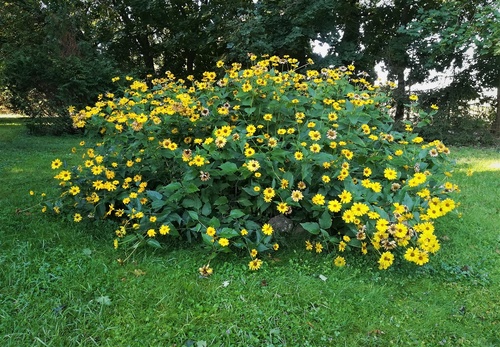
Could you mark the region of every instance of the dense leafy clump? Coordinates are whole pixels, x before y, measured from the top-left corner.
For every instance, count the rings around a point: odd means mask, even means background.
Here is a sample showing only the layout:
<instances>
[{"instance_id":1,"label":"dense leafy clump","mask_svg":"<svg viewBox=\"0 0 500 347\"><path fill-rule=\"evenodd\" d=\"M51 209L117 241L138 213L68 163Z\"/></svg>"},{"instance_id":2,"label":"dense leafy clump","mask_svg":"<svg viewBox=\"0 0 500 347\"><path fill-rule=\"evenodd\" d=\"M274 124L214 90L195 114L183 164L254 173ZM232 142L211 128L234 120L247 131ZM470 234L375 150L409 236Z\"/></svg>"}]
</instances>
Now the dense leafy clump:
<instances>
[{"instance_id":1,"label":"dense leafy clump","mask_svg":"<svg viewBox=\"0 0 500 347\"><path fill-rule=\"evenodd\" d=\"M423 126L430 114L418 109L417 96L410 96L408 108L412 121L408 121L404 132L395 131L391 111L391 100L381 88L370 83L351 66L317 71L311 68L301 75L296 59L288 58L250 56L251 66L245 69L238 62L227 66L221 61L217 63L218 72L205 72L199 82L189 75L185 81L168 72L165 77L144 82L127 78L131 86L120 95L106 94L93 106L80 111L70 110L75 127L85 128L87 140L81 143L81 165L67 168L58 158L51 163L63 194L56 200L46 199L44 210L52 210L75 221L111 219L117 222L115 247L147 243L158 246L167 238L177 237L181 240L200 240L212 250L212 255L239 249L247 250L251 257L249 268L255 271L262 265L262 253L277 251L284 231L301 229L310 233L305 248L319 253L326 250L336 252L335 265L345 266L344 252L349 250L360 254L375 253L381 270L391 266L396 256L423 266L441 246L434 232L434 220L455 209L455 202L447 196L459 188L450 181L451 162L446 158L450 151L440 140L427 143L412 130L414 125ZM207 266L200 269L206 275L212 270Z\"/></svg>"}]
</instances>

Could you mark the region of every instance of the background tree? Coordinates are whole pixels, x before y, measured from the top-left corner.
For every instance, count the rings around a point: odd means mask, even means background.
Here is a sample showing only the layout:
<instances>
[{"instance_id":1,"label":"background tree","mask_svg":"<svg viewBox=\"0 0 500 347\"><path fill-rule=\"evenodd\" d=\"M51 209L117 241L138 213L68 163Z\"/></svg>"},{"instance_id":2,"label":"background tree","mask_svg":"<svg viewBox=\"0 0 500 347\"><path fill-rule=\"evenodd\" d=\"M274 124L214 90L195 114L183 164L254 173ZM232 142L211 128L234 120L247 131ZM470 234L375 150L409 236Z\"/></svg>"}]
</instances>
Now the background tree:
<instances>
[{"instance_id":1,"label":"background tree","mask_svg":"<svg viewBox=\"0 0 500 347\"><path fill-rule=\"evenodd\" d=\"M416 18L409 27L408 31L413 37L418 38L425 44L426 63L421 65L428 70L433 69L438 72L447 73L451 79L451 83L429 93L429 98L434 101L438 101L443 106L438 116L444 119L443 130L447 131L447 127L453 128L455 133L461 127L465 127L466 131L477 132L478 122L470 113L470 102L477 100L490 103L496 110L493 119L491 130L494 134L500 134L500 87L500 52L498 44L500 40L500 17L499 6L496 2L487 0L476 0L472 1L457 0L443 2L439 8L419 11ZM496 89L496 98L492 99L485 96L485 90Z\"/></svg>"},{"instance_id":2,"label":"background tree","mask_svg":"<svg viewBox=\"0 0 500 347\"><path fill-rule=\"evenodd\" d=\"M245 60L247 53L289 55L303 62L310 57L316 62L313 68L351 64L375 77L374 66L383 62L390 78L398 82L394 95L396 120L404 119L408 95L414 84L429 80L432 72L452 72L452 83L428 93L427 100L445 105L441 111L448 119L471 100L480 97L484 88L498 88L500 84L499 70L500 36L499 4L492 0L343 0L285 0L153 0L145 2L138 0L48 0L44 1L24 0L4 3L0 10L0 85L9 89L13 106L36 119L51 115L62 119L68 105L79 107L91 103L101 91L110 90L111 77L120 73L143 77L149 74L161 77L167 70L181 76L192 74L198 76L204 71L213 69L215 62L221 58L228 62ZM500 94L496 96L496 115L492 130L500 135ZM326 43L330 48L324 58L313 51L313 42ZM461 118L453 122L465 123Z\"/></svg>"},{"instance_id":3,"label":"background tree","mask_svg":"<svg viewBox=\"0 0 500 347\"><path fill-rule=\"evenodd\" d=\"M85 13L71 1L55 1L41 6L40 2L28 0L3 4L0 15L2 30L0 37L0 51L2 58L2 69L0 73L1 84L7 86L11 94L11 103L15 109L31 116L30 130L71 131L66 109L70 105L77 107L83 107L94 100L98 93L109 86L111 77L115 73L114 64L97 50L97 43L89 38L79 26ZM55 126L45 127L47 123Z\"/></svg>"}]
</instances>

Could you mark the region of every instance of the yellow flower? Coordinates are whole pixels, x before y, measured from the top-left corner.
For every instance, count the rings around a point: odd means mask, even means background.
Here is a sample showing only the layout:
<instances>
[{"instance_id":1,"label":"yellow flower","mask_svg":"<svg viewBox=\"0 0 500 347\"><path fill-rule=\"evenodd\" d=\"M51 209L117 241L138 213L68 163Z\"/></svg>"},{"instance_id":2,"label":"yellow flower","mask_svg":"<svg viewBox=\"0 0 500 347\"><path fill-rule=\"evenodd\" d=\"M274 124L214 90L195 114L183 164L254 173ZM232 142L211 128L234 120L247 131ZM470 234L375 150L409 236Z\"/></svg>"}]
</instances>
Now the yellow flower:
<instances>
[{"instance_id":1,"label":"yellow flower","mask_svg":"<svg viewBox=\"0 0 500 347\"><path fill-rule=\"evenodd\" d=\"M250 252L250 256L253 258L255 258L257 256L258 252L256 249L252 249Z\"/></svg>"},{"instance_id":2,"label":"yellow flower","mask_svg":"<svg viewBox=\"0 0 500 347\"><path fill-rule=\"evenodd\" d=\"M294 202L298 202L298 201L302 200L303 196L302 192L299 190L293 190L291 194L291 197Z\"/></svg>"},{"instance_id":3,"label":"yellow flower","mask_svg":"<svg viewBox=\"0 0 500 347\"><path fill-rule=\"evenodd\" d=\"M159 228L159 232L162 236L163 235L169 234L170 230L170 227L167 225L163 225Z\"/></svg>"},{"instance_id":4,"label":"yellow flower","mask_svg":"<svg viewBox=\"0 0 500 347\"><path fill-rule=\"evenodd\" d=\"M412 101L418 101L418 96L414 94L413 94L409 96L409 99Z\"/></svg>"},{"instance_id":5,"label":"yellow flower","mask_svg":"<svg viewBox=\"0 0 500 347\"><path fill-rule=\"evenodd\" d=\"M389 180L393 180L397 178L397 171L391 168L386 168L384 171L384 177L388 179Z\"/></svg>"},{"instance_id":6,"label":"yellow flower","mask_svg":"<svg viewBox=\"0 0 500 347\"><path fill-rule=\"evenodd\" d=\"M251 261L250 261L248 265L250 270L255 271L259 269L262 265L262 260L256 258Z\"/></svg>"},{"instance_id":7,"label":"yellow flower","mask_svg":"<svg viewBox=\"0 0 500 347\"><path fill-rule=\"evenodd\" d=\"M342 204L337 200L333 200L328 202L328 208L330 212L339 212L341 210L342 206Z\"/></svg>"},{"instance_id":8,"label":"yellow flower","mask_svg":"<svg viewBox=\"0 0 500 347\"><path fill-rule=\"evenodd\" d=\"M258 161L254 160L250 160L246 165L246 166L248 170L253 172L257 171L260 167L260 165Z\"/></svg>"},{"instance_id":9,"label":"yellow flower","mask_svg":"<svg viewBox=\"0 0 500 347\"><path fill-rule=\"evenodd\" d=\"M208 264L199 268L199 270L200 276L205 277L207 277L213 274L213 270Z\"/></svg>"},{"instance_id":10,"label":"yellow flower","mask_svg":"<svg viewBox=\"0 0 500 347\"><path fill-rule=\"evenodd\" d=\"M277 207L277 209L280 213L285 214L288 210L288 206L286 202L280 202Z\"/></svg>"},{"instance_id":11,"label":"yellow flower","mask_svg":"<svg viewBox=\"0 0 500 347\"><path fill-rule=\"evenodd\" d=\"M147 236L151 238L155 237L156 235L156 231L153 229L149 229L147 232Z\"/></svg>"},{"instance_id":12,"label":"yellow flower","mask_svg":"<svg viewBox=\"0 0 500 347\"><path fill-rule=\"evenodd\" d=\"M288 188L289 184L289 181L285 179L281 179L280 186L281 189L285 189Z\"/></svg>"},{"instance_id":13,"label":"yellow flower","mask_svg":"<svg viewBox=\"0 0 500 347\"><path fill-rule=\"evenodd\" d=\"M69 191L73 196L78 194L79 192L80 194L80 188L77 186L72 186Z\"/></svg>"},{"instance_id":14,"label":"yellow flower","mask_svg":"<svg viewBox=\"0 0 500 347\"><path fill-rule=\"evenodd\" d=\"M295 159L299 161L303 159L304 156L302 152L295 152L294 155Z\"/></svg>"},{"instance_id":15,"label":"yellow flower","mask_svg":"<svg viewBox=\"0 0 500 347\"><path fill-rule=\"evenodd\" d=\"M218 241L219 244L223 247L227 247L229 244L229 240L226 238L220 238Z\"/></svg>"},{"instance_id":16,"label":"yellow flower","mask_svg":"<svg viewBox=\"0 0 500 347\"><path fill-rule=\"evenodd\" d=\"M321 253L323 249L323 247L321 243L320 242L316 242L315 245L315 249L316 253Z\"/></svg>"},{"instance_id":17,"label":"yellow flower","mask_svg":"<svg viewBox=\"0 0 500 347\"><path fill-rule=\"evenodd\" d=\"M343 212L342 219L347 223L353 223L355 220L355 215L352 210L347 210Z\"/></svg>"},{"instance_id":18,"label":"yellow flower","mask_svg":"<svg viewBox=\"0 0 500 347\"><path fill-rule=\"evenodd\" d=\"M275 194L276 194L274 189L270 187L269 187L265 189L263 193L264 195L265 196L271 198L275 196Z\"/></svg>"},{"instance_id":19,"label":"yellow flower","mask_svg":"<svg viewBox=\"0 0 500 347\"><path fill-rule=\"evenodd\" d=\"M269 224L267 223L262 226L262 232L266 235L272 235L273 231L273 227Z\"/></svg>"},{"instance_id":20,"label":"yellow flower","mask_svg":"<svg viewBox=\"0 0 500 347\"><path fill-rule=\"evenodd\" d=\"M276 243L274 245L273 243L273 248L276 252L279 248L279 244L277 243Z\"/></svg>"},{"instance_id":21,"label":"yellow flower","mask_svg":"<svg viewBox=\"0 0 500 347\"><path fill-rule=\"evenodd\" d=\"M243 92L247 92L252 90L252 88L251 84L247 83L246 83L242 85L242 90Z\"/></svg>"},{"instance_id":22,"label":"yellow flower","mask_svg":"<svg viewBox=\"0 0 500 347\"><path fill-rule=\"evenodd\" d=\"M319 144L315 143L309 147L310 151L314 153L319 153L321 150L321 146Z\"/></svg>"},{"instance_id":23,"label":"yellow flower","mask_svg":"<svg viewBox=\"0 0 500 347\"><path fill-rule=\"evenodd\" d=\"M348 203L352 200L352 194L349 192L345 190L343 190L343 192L337 196L340 198L341 203L347 204Z\"/></svg>"},{"instance_id":24,"label":"yellow flower","mask_svg":"<svg viewBox=\"0 0 500 347\"><path fill-rule=\"evenodd\" d=\"M64 170L54 177L55 178L64 181L69 181L71 178L71 172L66 170Z\"/></svg>"},{"instance_id":25,"label":"yellow flower","mask_svg":"<svg viewBox=\"0 0 500 347\"><path fill-rule=\"evenodd\" d=\"M417 257L416 256L415 263L420 266L421 266L428 262L429 260L429 256L427 252L423 251L419 251Z\"/></svg>"},{"instance_id":26,"label":"yellow flower","mask_svg":"<svg viewBox=\"0 0 500 347\"><path fill-rule=\"evenodd\" d=\"M379 265L379 269L384 270L388 268L392 265L394 260L394 256L392 253L388 252L384 252L378 261Z\"/></svg>"},{"instance_id":27,"label":"yellow flower","mask_svg":"<svg viewBox=\"0 0 500 347\"><path fill-rule=\"evenodd\" d=\"M246 148L244 152L244 153L246 157L250 157L255 154L255 150L254 149L249 147L250 148Z\"/></svg>"},{"instance_id":28,"label":"yellow flower","mask_svg":"<svg viewBox=\"0 0 500 347\"><path fill-rule=\"evenodd\" d=\"M78 213L75 213L73 218L74 222L80 222L82 220L82 216Z\"/></svg>"},{"instance_id":29,"label":"yellow flower","mask_svg":"<svg viewBox=\"0 0 500 347\"><path fill-rule=\"evenodd\" d=\"M208 227L206 232L209 236L214 237L216 233L216 229L210 226L211 227Z\"/></svg>"},{"instance_id":30,"label":"yellow flower","mask_svg":"<svg viewBox=\"0 0 500 347\"><path fill-rule=\"evenodd\" d=\"M319 141L321 138L321 133L319 131L311 130L308 134L311 139L311 140L315 141Z\"/></svg>"},{"instance_id":31,"label":"yellow flower","mask_svg":"<svg viewBox=\"0 0 500 347\"><path fill-rule=\"evenodd\" d=\"M346 265L346 262L344 257L338 256L334 259L334 265L337 267L342 267Z\"/></svg>"},{"instance_id":32,"label":"yellow flower","mask_svg":"<svg viewBox=\"0 0 500 347\"><path fill-rule=\"evenodd\" d=\"M362 216L369 212L369 208L366 204L357 202L356 203L355 202L351 208L351 209L355 216Z\"/></svg>"},{"instance_id":33,"label":"yellow flower","mask_svg":"<svg viewBox=\"0 0 500 347\"><path fill-rule=\"evenodd\" d=\"M325 203L325 196L322 196L324 195L317 193L312 199L312 203L316 205L324 205Z\"/></svg>"},{"instance_id":34,"label":"yellow flower","mask_svg":"<svg viewBox=\"0 0 500 347\"><path fill-rule=\"evenodd\" d=\"M61 164L63 164L61 160L57 159L56 158L53 162L52 160L51 167L53 169L57 169L63 165Z\"/></svg>"},{"instance_id":35,"label":"yellow flower","mask_svg":"<svg viewBox=\"0 0 500 347\"><path fill-rule=\"evenodd\" d=\"M190 166L194 165L199 167L204 165L205 163L205 158L199 155L196 155L189 163Z\"/></svg>"},{"instance_id":36,"label":"yellow flower","mask_svg":"<svg viewBox=\"0 0 500 347\"><path fill-rule=\"evenodd\" d=\"M242 229L240 232L241 236L245 236L248 235L248 231L246 229Z\"/></svg>"}]
</instances>

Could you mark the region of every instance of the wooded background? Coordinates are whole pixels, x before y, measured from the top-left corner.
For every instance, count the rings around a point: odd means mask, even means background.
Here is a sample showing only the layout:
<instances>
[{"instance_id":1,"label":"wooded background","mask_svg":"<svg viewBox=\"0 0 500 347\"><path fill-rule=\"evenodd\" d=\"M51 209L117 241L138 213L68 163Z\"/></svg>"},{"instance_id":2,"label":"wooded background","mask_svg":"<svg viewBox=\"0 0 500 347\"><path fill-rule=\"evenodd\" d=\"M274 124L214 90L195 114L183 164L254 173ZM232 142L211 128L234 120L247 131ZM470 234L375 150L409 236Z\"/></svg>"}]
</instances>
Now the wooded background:
<instances>
[{"instance_id":1,"label":"wooded background","mask_svg":"<svg viewBox=\"0 0 500 347\"><path fill-rule=\"evenodd\" d=\"M18 0L4 1L0 8L0 85L3 103L12 109L31 116L34 132L50 118L51 132L71 131L66 110L70 104L79 108L95 102L97 95L117 87L111 83L111 77L128 75L143 79L146 75L161 76L168 70L182 78L192 73L197 78L205 71L213 71L217 60L248 62L248 53L279 55L289 55L303 62L310 57L316 62L313 68L354 64L358 71L367 71L373 80L377 79L374 67L383 62L390 79L398 83L394 92L396 120L404 119L407 99L417 83L430 82L437 73L445 74L450 82L432 89L418 91L422 105L438 104L440 109L434 120L434 127L424 130L427 136L458 144L491 143L500 133L500 6L496 0L262 0L196 0L191 1L169 0ZM324 57L312 50L314 44L328 44L329 49Z\"/></svg>"}]
</instances>

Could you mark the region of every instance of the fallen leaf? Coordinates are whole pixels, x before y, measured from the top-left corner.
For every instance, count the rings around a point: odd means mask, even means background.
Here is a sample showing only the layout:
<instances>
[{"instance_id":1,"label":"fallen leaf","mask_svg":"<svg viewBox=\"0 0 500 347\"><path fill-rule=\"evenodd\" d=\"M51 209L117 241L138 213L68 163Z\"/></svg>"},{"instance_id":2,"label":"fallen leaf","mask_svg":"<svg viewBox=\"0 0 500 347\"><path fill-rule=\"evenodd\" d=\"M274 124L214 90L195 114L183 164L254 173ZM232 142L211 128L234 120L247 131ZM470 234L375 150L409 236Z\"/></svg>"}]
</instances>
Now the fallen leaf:
<instances>
[{"instance_id":1,"label":"fallen leaf","mask_svg":"<svg viewBox=\"0 0 500 347\"><path fill-rule=\"evenodd\" d=\"M376 329L371 331L367 334L370 335L381 335L385 334L384 332L378 329Z\"/></svg>"},{"instance_id":2,"label":"fallen leaf","mask_svg":"<svg viewBox=\"0 0 500 347\"><path fill-rule=\"evenodd\" d=\"M109 296L101 296L95 299L96 301L97 302L103 305L110 306L111 304L111 298L110 300Z\"/></svg>"},{"instance_id":3,"label":"fallen leaf","mask_svg":"<svg viewBox=\"0 0 500 347\"><path fill-rule=\"evenodd\" d=\"M140 269L135 269L133 272L135 276L138 276L136 277L142 276L146 274L147 273Z\"/></svg>"}]
</instances>

